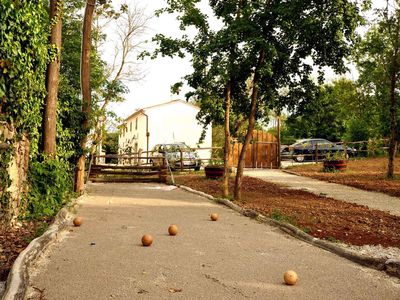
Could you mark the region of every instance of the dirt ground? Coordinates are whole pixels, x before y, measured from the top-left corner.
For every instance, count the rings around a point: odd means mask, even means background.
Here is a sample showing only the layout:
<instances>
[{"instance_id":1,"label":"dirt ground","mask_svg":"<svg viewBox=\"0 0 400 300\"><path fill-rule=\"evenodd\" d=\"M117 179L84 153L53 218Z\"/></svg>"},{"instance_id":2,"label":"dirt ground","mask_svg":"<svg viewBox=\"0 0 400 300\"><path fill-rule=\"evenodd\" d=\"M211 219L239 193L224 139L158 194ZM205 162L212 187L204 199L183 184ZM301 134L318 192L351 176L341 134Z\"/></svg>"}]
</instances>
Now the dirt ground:
<instances>
[{"instance_id":1,"label":"dirt ground","mask_svg":"<svg viewBox=\"0 0 400 300\"><path fill-rule=\"evenodd\" d=\"M36 231L34 226L25 226L21 228L6 228L0 226L0 281L5 281L7 278L10 269L13 263L19 254L21 252L25 249L31 240L34 236Z\"/></svg>"},{"instance_id":2,"label":"dirt ground","mask_svg":"<svg viewBox=\"0 0 400 300\"><path fill-rule=\"evenodd\" d=\"M378 210L372 210L365 206L344 202L303 191L286 189L259 179L244 176L242 196L242 201L238 204L243 207L253 209L280 221L289 222L315 237L332 241L340 241L354 245L376 245L400 247L400 218ZM176 183L188 186L194 189L199 190L217 197L221 197L221 187L222 181L205 179L204 175L175 176ZM231 183L231 190L233 186L233 177Z\"/></svg>"},{"instance_id":3,"label":"dirt ground","mask_svg":"<svg viewBox=\"0 0 400 300\"><path fill-rule=\"evenodd\" d=\"M293 171L301 175L310 177L321 180L350 186L366 190L380 192L393 196L400 197L400 157L397 157L395 161L395 179L386 179L387 162L387 158L374 158L351 160L348 163L347 170L344 172L328 173L322 171L322 163L314 164L300 165L288 168L291 171Z\"/></svg>"}]
</instances>

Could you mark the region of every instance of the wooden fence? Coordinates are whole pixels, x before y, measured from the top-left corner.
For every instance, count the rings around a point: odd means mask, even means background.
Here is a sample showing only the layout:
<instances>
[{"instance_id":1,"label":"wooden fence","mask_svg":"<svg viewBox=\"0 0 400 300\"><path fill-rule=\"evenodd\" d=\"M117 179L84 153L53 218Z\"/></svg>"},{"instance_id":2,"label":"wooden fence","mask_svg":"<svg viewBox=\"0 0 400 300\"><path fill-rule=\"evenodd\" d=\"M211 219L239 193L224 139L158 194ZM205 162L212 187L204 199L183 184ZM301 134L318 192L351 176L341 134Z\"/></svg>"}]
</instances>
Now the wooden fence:
<instances>
[{"instance_id":1,"label":"wooden fence","mask_svg":"<svg viewBox=\"0 0 400 300\"><path fill-rule=\"evenodd\" d=\"M94 156L92 162L89 167L89 179L93 182L166 182L167 176L167 166L163 157L140 156L136 155L123 155L110 154L106 155L100 155ZM112 159L112 163L106 163L107 159ZM152 163L149 163L151 159Z\"/></svg>"},{"instance_id":2,"label":"wooden fence","mask_svg":"<svg viewBox=\"0 0 400 300\"><path fill-rule=\"evenodd\" d=\"M278 139L273 135L267 132L259 130L254 130L252 140L246 152L245 161L245 168L279 168L279 146ZM230 165L236 167L238 163L239 156L243 146L240 142L232 144Z\"/></svg>"}]
</instances>

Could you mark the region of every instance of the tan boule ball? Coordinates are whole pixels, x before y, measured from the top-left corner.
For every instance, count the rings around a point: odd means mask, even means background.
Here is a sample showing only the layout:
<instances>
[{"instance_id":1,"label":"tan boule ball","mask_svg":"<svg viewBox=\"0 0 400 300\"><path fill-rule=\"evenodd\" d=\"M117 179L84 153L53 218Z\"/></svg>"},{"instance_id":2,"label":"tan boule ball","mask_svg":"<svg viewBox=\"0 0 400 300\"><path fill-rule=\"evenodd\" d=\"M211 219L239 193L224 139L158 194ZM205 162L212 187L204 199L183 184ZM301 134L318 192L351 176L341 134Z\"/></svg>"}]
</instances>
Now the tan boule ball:
<instances>
[{"instance_id":1,"label":"tan boule ball","mask_svg":"<svg viewBox=\"0 0 400 300\"><path fill-rule=\"evenodd\" d=\"M284 273L284 280L287 285L295 285L297 283L298 277L295 271L289 270Z\"/></svg>"},{"instance_id":2,"label":"tan boule ball","mask_svg":"<svg viewBox=\"0 0 400 300\"><path fill-rule=\"evenodd\" d=\"M142 241L143 246L145 246L146 247L151 245L153 241L153 239L151 235L147 234L145 234L144 236L143 234Z\"/></svg>"},{"instance_id":3,"label":"tan boule ball","mask_svg":"<svg viewBox=\"0 0 400 300\"><path fill-rule=\"evenodd\" d=\"M216 213L212 213L210 216L210 219L213 221L217 221L219 217L220 216Z\"/></svg>"},{"instance_id":4,"label":"tan boule ball","mask_svg":"<svg viewBox=\"0 0 400 300\"><path fill-rule=\"evenodd\" d=\"M174 236L178 233L178 227L175 225L170 225L168 229L168 231L169 235Z\"/></svg>"},{"instance_id":5,"label":"tan boule ball","mask_svg":"<svg viewBox=\"0 0 400 300\"><path fill-rule=\"evenodd\" d=\"M83 219L80 217L75 217L73 220L73 222L74 226L78 227L81 226L82 222L83 224Z\"/></svg>"}]
</instances>

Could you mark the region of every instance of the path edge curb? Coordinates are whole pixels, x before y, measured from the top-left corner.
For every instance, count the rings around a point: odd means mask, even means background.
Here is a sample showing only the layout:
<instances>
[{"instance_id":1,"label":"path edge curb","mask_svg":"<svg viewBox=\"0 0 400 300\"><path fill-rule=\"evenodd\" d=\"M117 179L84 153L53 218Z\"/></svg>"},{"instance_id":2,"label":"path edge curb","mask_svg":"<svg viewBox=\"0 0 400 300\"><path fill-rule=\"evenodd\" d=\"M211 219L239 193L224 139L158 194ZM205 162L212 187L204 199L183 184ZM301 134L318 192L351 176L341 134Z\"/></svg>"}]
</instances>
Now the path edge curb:
<instances>
[{"instance_id":1,"label":"path edge curb","mask_svg":"<svg viewBox=\"0 0 400 300\"><path fill-rule=\"evenodd\" d=\"M22 251L14 262L9 274L7 278L5 292L0 298L2 300L24 299L27 288L27 284L29 281L28 269L32 264L42 253L45 250L58 239L60 232L65 229L70 225L73 216L71 209L80 197L79 197L72 202L72 206L68 208L64 207L58 212L53 222L45 232L40 236L31 241L27 247Z\"/></svg>"},{"instance_id":2,"label":"path edge curb","mask_svg":"<svg viewBox=\"0 0 400 300\"><path fill-rule=\"evenodd\" d=\"M175 184L176 186L188 192L204 197L217 203L222 204L243 215L249 217L258 221L278 228L294 237L318 247L338 255L361 265L381 271L384 271L388 274L400 278L400 260L396 259L375 258L368 256L356 254L348 250L326 241L314 237L304 232L291 224L278 221L270 218L251 209L246 209L241 207L227 199L221 198L217 198L203 192L195 190L187 186Z\"/></svg>"}]
</instances>

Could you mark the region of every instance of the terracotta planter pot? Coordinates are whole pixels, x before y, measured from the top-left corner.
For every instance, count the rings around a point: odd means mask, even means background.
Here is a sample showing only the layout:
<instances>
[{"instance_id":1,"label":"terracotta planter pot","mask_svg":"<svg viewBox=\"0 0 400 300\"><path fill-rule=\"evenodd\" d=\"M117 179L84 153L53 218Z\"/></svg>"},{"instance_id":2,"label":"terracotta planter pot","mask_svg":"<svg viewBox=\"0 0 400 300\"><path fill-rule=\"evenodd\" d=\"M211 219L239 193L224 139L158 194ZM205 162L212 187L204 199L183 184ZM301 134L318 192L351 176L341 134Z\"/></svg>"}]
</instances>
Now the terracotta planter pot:
<instances>
[{"instance_id":1,"label":"terracotta planter pot","mask_svg":"<svg viewBox=\"0 0 400 300\"><path fill-rule=\"evenodd\" d=\"M222 166L205 166L204 170L205 170L206 177L211 179L215 179L222 178L224 174L224 167Z\"/></svg>"},{"instance_id":2,"label":"terracotta planter pot","mask_svg":"<svg viewBox=\"0 0 400 300\"><path fill-rule=\"evenodd\" d=\"M328 171L326 172L333 171L345 171L347 168L347 161L345 160L335 160L331 161L324 161L324 171Z\"/></svg>"}]
</instances>

